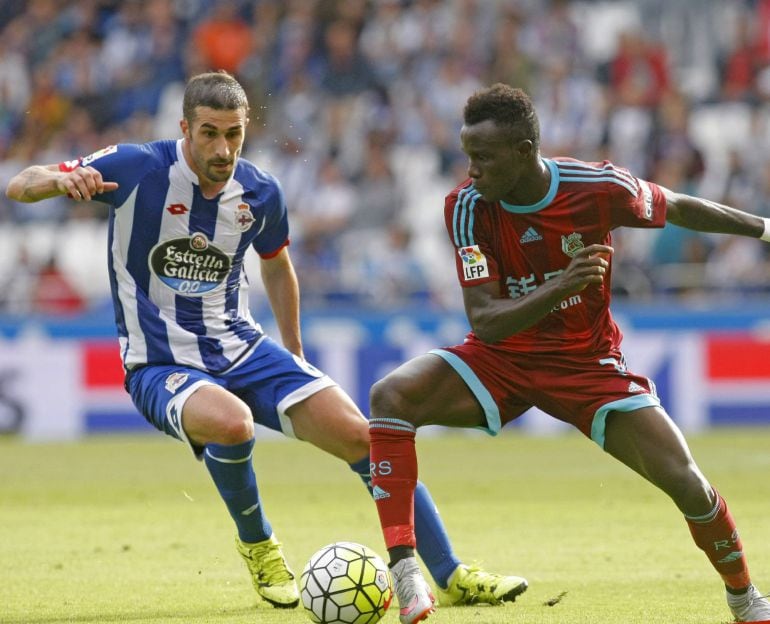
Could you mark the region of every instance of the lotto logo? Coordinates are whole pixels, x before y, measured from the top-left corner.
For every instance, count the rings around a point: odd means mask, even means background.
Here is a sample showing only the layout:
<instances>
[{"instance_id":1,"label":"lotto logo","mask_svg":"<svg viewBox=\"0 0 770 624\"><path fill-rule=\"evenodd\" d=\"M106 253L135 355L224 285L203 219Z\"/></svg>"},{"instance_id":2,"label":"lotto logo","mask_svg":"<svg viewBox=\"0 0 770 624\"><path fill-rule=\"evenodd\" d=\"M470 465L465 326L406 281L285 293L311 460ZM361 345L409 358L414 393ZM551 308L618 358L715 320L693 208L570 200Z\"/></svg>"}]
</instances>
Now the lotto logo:
<instances>
[{"instance_id":1,"label":"lotto logo","mask_svg":"<svg viewBox=\"0 0 770 624\"><path fill-rule=\"evenodd\" d=\"M175 203L168 206L166 209L169 213L176 216L178 215L182 215L188 212L188 208L183 204L179 203Z\"/></svg>"}]
</instances>

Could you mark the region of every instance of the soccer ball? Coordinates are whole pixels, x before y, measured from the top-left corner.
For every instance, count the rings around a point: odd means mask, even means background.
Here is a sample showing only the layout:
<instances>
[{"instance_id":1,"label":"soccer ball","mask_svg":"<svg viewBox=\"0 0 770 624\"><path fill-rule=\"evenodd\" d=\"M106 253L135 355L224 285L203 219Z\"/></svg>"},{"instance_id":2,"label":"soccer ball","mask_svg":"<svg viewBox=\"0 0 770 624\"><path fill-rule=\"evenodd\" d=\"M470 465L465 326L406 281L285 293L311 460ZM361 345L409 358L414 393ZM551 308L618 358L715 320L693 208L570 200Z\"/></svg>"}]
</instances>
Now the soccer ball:
<instances>
[{"instance_id":1,"label":"soccer ball","mask_svg":"<svg viewBox=\"0 0 770 624\"><path fill-rule=\"evenodd\" d=\"M300 579L300 589L302 603L312 621L318 624L374 624L382 618L391 603L393 592L392 580L387 565L373 550L360 544L351 542L337 542L325 546L312 555L302 572Z\"/></svg>"}]
</instances>

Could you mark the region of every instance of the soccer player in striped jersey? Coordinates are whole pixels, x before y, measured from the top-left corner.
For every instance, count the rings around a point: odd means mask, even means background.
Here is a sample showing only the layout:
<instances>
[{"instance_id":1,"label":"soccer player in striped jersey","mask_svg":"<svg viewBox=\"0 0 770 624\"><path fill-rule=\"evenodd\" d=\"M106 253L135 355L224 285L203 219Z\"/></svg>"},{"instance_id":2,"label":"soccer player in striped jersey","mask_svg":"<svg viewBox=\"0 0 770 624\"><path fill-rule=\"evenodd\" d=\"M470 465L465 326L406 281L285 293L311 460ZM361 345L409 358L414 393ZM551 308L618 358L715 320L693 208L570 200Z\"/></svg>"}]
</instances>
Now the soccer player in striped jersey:
<instances>
[{"instance_id":1,"label":"soccer player in striped jersey","mask_svg":"<svg viewBox=\"0 0 770 624\"><path fill-rule=\"evenodd\" d=\"M236 548L245 560L258 596L277 607L296 607L299 599L296 583L262 506L251 460L255 442L255 422L317 446L348 463L370 489L369 432L366 420L344 390L304 359L300 328L298 283L288 252L289 230L282 190L276 179L240 157L249 118L248 100L242 86L225 71L195 75L185 87L181 139L111 146L83 158L59 164L27 167L9 182L7 196L28 203L68 193L75 200L98 200L109 204L109 271L121 354L126 374L126 387L140 412L158 429L188 444L204 463L237 527ZM462 565L454 553L435 506L425 486L416 485L417 530L421 556L438 586L449 590L459 603L474 600L497 602L526 587L524 578L491 574ZM262 278L283 345L272 341L250 314L248 303L249 286L242 260L251 247L259 254ZM457 579L483 577L495 580L495 592L467 595L456 584Z\"/></svg>"},{"instance_id":2,"label":"soccer player in striped jersey","mask_svg":"<svg viewBox=\"0 0 770 624\"><path fill-rule=\"evenodd\" d=\"M725 584L728 605L737 621L770 620L770 603L753 586L737 529L726 503L698 468L682 435L662 407L650 379L627 369L621 349L622 335L609 310L612 258L611 231L619 226L658 228L668 222L699 231L740 235L770 241L770 221L710 201L681 194L640 179L609 162L589 163L567 158L544 158L539 151L539 121L529 97L522 91L499 83L468 98L460 140L468 161L468 178L445 198L445 223L455 251L457 273L471 330L462 344L433 350L406 363L374 385L371 396L370 436L373 485L381 495L376 502L401 606L415 604L413 623L427 615L431 601L412 554L415 542L412 493L418 473L414 441L417 427L430 424L479 428L493 435L533 405L572 425L606 451L666 493L685 517L696 545L703 550Z\"/></svg>"}]
</instances>

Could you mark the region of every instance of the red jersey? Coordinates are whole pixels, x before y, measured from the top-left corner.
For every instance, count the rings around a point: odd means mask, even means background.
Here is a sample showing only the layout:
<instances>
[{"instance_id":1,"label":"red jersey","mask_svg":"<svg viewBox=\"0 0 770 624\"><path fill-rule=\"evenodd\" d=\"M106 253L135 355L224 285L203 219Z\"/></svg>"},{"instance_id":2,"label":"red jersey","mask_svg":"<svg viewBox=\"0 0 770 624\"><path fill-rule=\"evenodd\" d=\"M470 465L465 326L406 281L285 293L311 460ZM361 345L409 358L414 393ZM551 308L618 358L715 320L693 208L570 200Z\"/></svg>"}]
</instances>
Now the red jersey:
<instances>
[{"instance_id":1,"label":"red jersey","mask_svg":"<svg viewBox=\"0 0 770 624\"><path fill-rule=\"evenodd\" d=\"M589 163L566 158L543 159L551 174L551 183L547 194L539 203L528 206L515 206L502 202L486 202L468 179L454 190L445 199L445 220L449 235L457 251L456 266L461 285L467 287L497 281L500 297L518 298L525 296L549 279L556 277L566 268L575 252L592 244L611 245L611 231L620 226L661 228L665 225L666 203L664 193L657 185L637 178L627 171L608 162ZM610 313L611 260L602 286L590 286L564 300L536 324L494 344L493 348L530 353L603 353L619 348L622 336ZM465 341L478 341L472 331Z\"/></svg>"}]
</instances>

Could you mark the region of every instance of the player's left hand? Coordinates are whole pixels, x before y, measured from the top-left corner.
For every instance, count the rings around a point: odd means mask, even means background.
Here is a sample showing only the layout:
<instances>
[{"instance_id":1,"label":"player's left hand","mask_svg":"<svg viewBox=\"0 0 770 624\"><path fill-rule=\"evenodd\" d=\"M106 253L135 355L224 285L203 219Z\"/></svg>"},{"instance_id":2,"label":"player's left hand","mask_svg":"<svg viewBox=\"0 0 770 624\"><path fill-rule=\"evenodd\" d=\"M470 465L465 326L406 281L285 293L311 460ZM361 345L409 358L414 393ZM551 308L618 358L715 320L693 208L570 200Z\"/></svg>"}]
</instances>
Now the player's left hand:
<instances>
[{"instance_id":1,"label":"player's left hand","mask_svg":"<svg viewBox=\"0 0 770 624\"><path fill-rule=\"evenodd\" d=\"M564 273L560 276L566 286L567 292L579 292L591 284L599 285L603 283L606 272L609 267L609 258L614 251L612 247L606 245L594 244L579 250L574 256Z\"/></svg>"},{"instance_id":2,"label":"player's left hand","mask_svg":"<svg viewBox=\"0 0 770 624\"><path fill-rule=\"evenodd\" d=\"M116 190L119 185L115 182L107 182L103 180L101 172L91 166L86 167L79 167L71 171L64 173L58 181L57 185L60 191L77 201L90 201L94 195L98 195Z\"/></svg>"}]
</instances>

